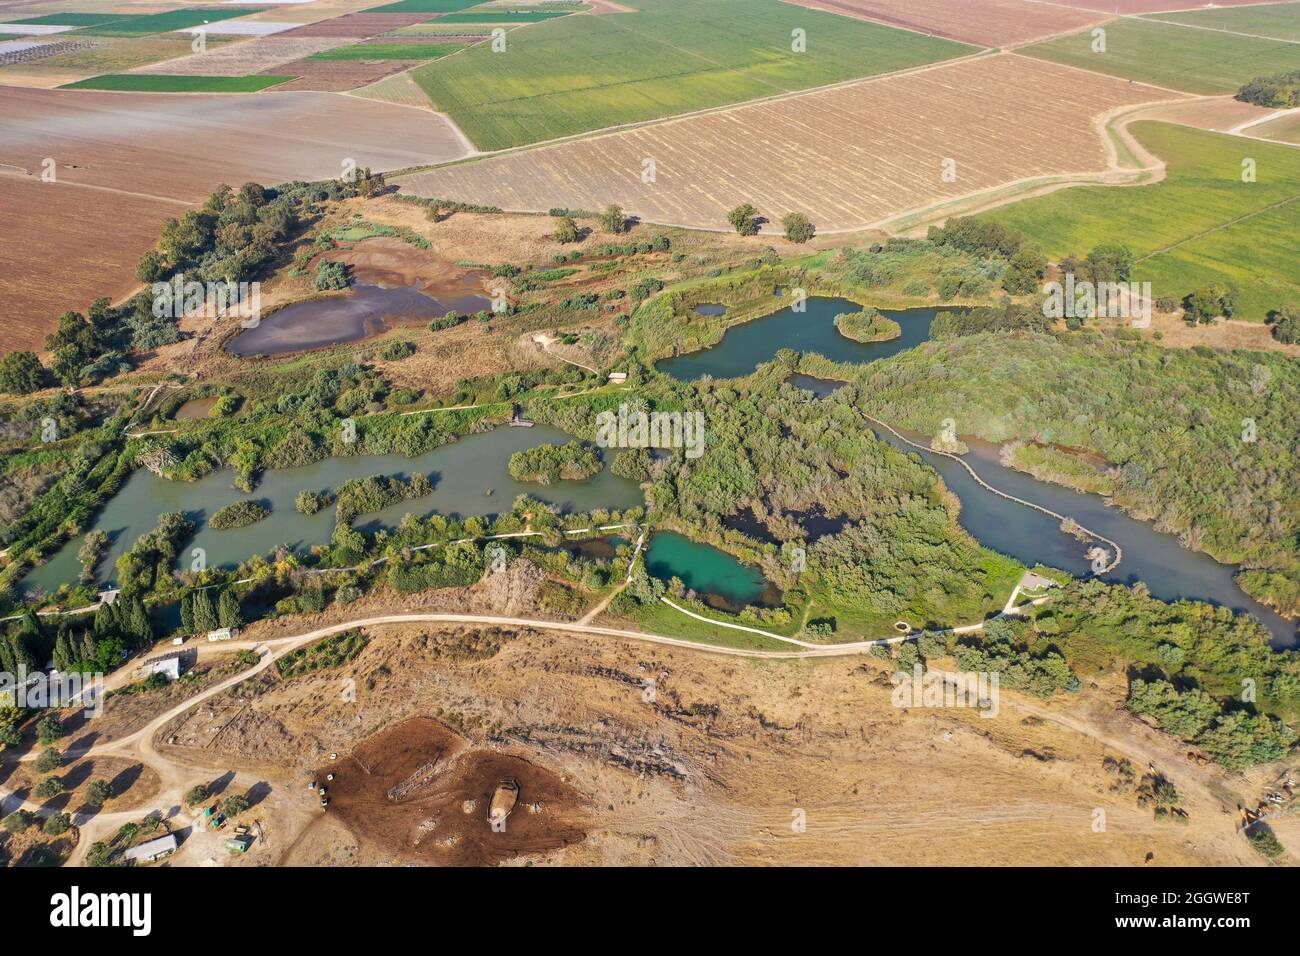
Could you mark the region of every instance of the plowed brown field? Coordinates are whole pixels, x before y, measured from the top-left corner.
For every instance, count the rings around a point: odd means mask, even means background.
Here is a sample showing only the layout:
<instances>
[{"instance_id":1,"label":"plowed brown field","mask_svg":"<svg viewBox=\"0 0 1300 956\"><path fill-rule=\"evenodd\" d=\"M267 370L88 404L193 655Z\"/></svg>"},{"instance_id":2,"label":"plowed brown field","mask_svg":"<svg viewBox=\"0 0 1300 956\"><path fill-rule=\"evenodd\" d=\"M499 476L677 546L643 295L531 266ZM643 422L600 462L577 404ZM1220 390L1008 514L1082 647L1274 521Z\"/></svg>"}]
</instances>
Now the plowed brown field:
<instances>
[{"instance_id":1,"label":"plowed brown field","mask_svg":"<svg viewBox=\"0 0 1300 956\"><path fill-rule=\"evenodd\" d=\"M799 5L951 39L988 46L1018 43L1073 31L1107 18L1088 11L1023 0L788 0Z\"/></svg>"},{"instance_id":2,"label":"plowed brown field","mask_svg":"<svg viewBox=\"0 0 1300 956\"><path fill-rule=\"evenodd\" d=\"M135 260L156 241L164 217L179 215L222 182L237 185L250 180L267 183L338 177L345 159L380 170L453 159L466 153L461 140L442 117L380 102L322 93L269 93L253 96L121 94L0 87L0 163L15 168L0 176L0 207L6 211L5 254L0 257L0 299L6 306L0 351L39 347L63 310L85 308L97 295L119 296L131 292ZM56 160L56 183L41 183L42 161L47 157Z\"/></svg>"},{"instance_id":3,"label":"plowed brown field","mask_svg":"<svg viewBox=\"0 0 1300 956\"><path fill-rule=\"evenodd\" d=\"M726 211L750 201L774 224L786 213L805 212L823 232L860 229L908 211L1026 179L1057 175L1101 173L1108 168L1109 154L1096 118L1120 107L1173 98L1168 92L1008 54L996 55L651 125L401 177L404 192L500 206L511 211L544 211L552 207L597 208L615 202L646 221L712 229L727 229ZM641 181L645 160L654 160L655 182ZM944 181L945 162L955 161L955 181Z\"/></svg>"}]
</instances>

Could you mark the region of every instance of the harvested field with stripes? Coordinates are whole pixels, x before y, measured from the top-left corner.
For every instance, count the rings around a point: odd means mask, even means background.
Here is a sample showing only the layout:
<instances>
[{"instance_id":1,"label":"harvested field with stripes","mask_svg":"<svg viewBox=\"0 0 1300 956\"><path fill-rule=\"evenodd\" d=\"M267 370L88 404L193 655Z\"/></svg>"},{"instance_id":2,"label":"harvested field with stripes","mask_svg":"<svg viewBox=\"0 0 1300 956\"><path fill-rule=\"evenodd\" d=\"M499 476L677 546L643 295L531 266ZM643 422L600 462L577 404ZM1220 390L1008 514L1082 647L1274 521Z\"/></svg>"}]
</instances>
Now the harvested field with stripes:
<instances>
[{"instance_id":1,"label":"harvested field with stripes","mask_svg":"<svg viewBox=\"0 0 1300 956\"><path fill-rule=\"evenodd\" d=\"M376 13L356 12L305 25L283 35L298 37L338 37L367 38L428 20L433 15L426 13Z\"/></svg>"},{"instance_id":2,"label":"harvested field with stripes","mask_svg":"<svg viewBox=\"0 0 1300 956\"><path fill-rule=\"evenodd\" d=\"M802 6L970 43L993 47L1033 40L1075 30L1105 20L1106 16L1087 11L1022 0L788 0Z\"/></svg>"},{"instance_id":3,"label":"harvested field with stripes","mask_svg":"<svg viewBox=\"0 0 1300 956\"><path fill-rule=\"evenodd\" d=\"M1071 6L1090 9L1103 13L1125 15L1184 10L1205 4L1199 4L1194 0L1067 0ZM1257 4L1261 0L1214 0L1217 7L1227 7L1244 6Z\"/></svg>"},{"instance_id":4,"label":"harvested field with stripes","mask_svg":"<svg viewBox=\"0 0 1300 956\"><path fill-rule=\"evenodd\" d=\"M337 178L347 158L380 171L409 166L436 156L449 161L466 153L461 139L442 117L372 100L325 94L265 92L255 96L134 94L37 90L0 87L0 162L27 172L0 175L0 200L13 214L5 241L31 254L0 258L0 299L6 303L6 329L0 337L0 349L36 348L64 310L85 308L93 297L130 291L136 259L156 241L163 218L181 214L222 182L238 185L249 180L273 184L291 180ZM56 160L56 183L40 182L43 158Z\"/></svg>"},{"instance_id":5,"label":"harvested field with stripes","mask_svg":"<svg viewBox=\"0 0 1300 956\"><path fill-rule=\"evenodd\" d=\"M552 207L597 208L613 202L647 221L711 229L727 229L726 212L749 201L774 224L789 212L805 212L822 231L853 230L944 201L1028 179L1071 174L1102 174L1111 159L1097 118L1119 108L1174 98L1170 93L1006 53L665 122L418 173L398 179L404 193L500 206L513 211L544 211ZM643 162L654 161L654 182L642 182ZM947 160L955 161L955 181L944 181Z\"/></svg>"},{"instance_id":6,"label":"harvested field with stripes","mask_svg":"<svg viewBox=\"0 0 1300 956\"><path fill-rule=\"evenodd\" d=\"M202 53L194 53L164 62L137 68L131 72L155 74L232 76L242 76L276 70L284 65L351 42L350 38L328 37L271 36L245 42L233 43ZM292 75L294 71L279 70Z\"/></svg>"}]
</instances>

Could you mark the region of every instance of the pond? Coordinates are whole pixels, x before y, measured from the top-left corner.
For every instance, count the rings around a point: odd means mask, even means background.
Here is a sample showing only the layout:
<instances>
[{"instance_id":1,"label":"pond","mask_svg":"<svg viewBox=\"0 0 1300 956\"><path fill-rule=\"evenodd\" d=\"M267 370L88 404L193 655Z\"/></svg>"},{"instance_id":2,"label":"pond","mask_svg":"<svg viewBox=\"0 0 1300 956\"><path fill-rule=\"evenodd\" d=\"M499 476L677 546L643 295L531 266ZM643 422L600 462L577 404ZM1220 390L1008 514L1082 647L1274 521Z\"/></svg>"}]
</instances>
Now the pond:
<instances>
[{"instance_id":1,"label":"pond","mask_svg":"<svg viewBox=\"0 0 1300 956\"><path fill-rule=\"evenodd\" d=\"M1112 572L1102 576L1104 580L1126 584L1144 583L1154 597L1164 600L1194 599L1252 614L1271 631L1275 647L1292 646L1297 643L1296 622L1284 618L1243 592L1234 579L1237 567L1217 562L1207 554L1183 548L1175 536L1158 532L1148 523L1132 518L1117 508L1107 506L1100 496L1080 493L1056 484L1041 481L1000 464L998 446L965 438L972 451L964 457L980 477L999 490L1073 518L1079 524L1118 543L1123 551L1122 563ZM984 490L956 461L910 447L882 428L876 435L902 451L919 454L938 471L947 485L961 500L960 524L983 545L1028 564L1038 563L1068 571L1081 578L1093 575L1086 553L1092 545L1060 531L1058 520ZM911 439L925 444L925 436L906 434Z\"/></svg>"},{"instance_id":2,"label":"pond","mask_svg":"<svg viewBox=\"0 0 1300 956\"><path fill-rule=\"evenodd\" d=\"M789 306L772 314L729 327L718 344L698 351L663 360L655 364L658 370L681 381L693 381L708 375L718 379L750 375L757 366L774 358L781 348L818 353L834 361L864 363L892 356L928 340L931 322L940 309L927 308L892 311L882 310L882 314L899 323L902 334L897 338L882 342L860 343L840 334L833 324L836 314L862 311L862 305L847 299L826 297L811 297L806 300L804 311L800 312Z\"/></svg>"},{"instance_id":3,"label":"pond","mask_svg":"<svg viewBox=\"0 0 1300 956\"><path fill-rule=\"evenodd\" d=\"M320 348L375 336L401 323L425 321L455 311L465 314L492 308L491 300L481 295L456 294L433 296L426 294L418 285L387 288L378 285L358 284L341 294L292 304L263 318L257 326L241 332L226 345L227 350L238 356L274 355Z\"/></svg>"},{"instance_id":4,"label":"pond","mask_svg":"<svg viewBox=\"0 0 1300 956\"><path fill-rule=\"evenodd\" d=\"M664 531L654 533L644 557L647 572L653 577L666 581L676 576L708 605L727 611L738 611L748 605L771 607L779 606L781 602L779 591L767 581L759 569L742 563L727 553L711 546L693 541L677 533Z\"/></svg>"},{"instance_id":5,"label":"pond","mask_svg":"<svg viewBox=\"0 0 1300 956\"><path fill-rule=\"evenodd\" d=\"M382 511L359 518L353 526L366 531L397 526L407 512L423 516L436 512L451 516L492 515L509 511L516 496L526 493L568 512L600 508L620 510L645 503L637 483L612 475L607 457L604 470L588 479L546 485L514 481L506 468L511 453L546 443L564 444L573 437L546 425L529 428L504 427L468 436L413 459L397 455L330 458L309 466L268 471L250 496L232 486L232 472L223 469L195 482L167 481L139 468L96 517L92 527L107 531L113 544L99 565L100 584L112 581L116 559L141 535L155 528L160 512L184 511L198 527L195 537L183 547L181 566L189 567L191 548L204 548L208 566L228 568L285 544L298 552L329 541L335 521L332 506L310 516L295 511L295 498L300 490L333 490L346 480L374 475L428 475L435 491L425 498L400 502ZM83 539L79 536L24 578L23 586L50 592L63 583L76 583L80 567L76 556ZM242 529L214 530L206 525L211 514L223 506L245 498L270 504L271 515L257 523Z\"/></svg>"}]
</instances>

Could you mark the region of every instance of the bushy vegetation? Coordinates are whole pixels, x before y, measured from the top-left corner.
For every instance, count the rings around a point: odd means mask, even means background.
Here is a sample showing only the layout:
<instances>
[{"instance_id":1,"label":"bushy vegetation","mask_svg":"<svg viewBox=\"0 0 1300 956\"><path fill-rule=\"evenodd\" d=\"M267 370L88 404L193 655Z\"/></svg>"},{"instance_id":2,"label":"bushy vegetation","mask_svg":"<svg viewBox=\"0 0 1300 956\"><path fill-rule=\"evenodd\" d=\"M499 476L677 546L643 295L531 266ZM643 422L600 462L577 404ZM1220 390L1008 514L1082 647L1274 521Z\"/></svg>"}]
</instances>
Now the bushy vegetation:
<instances>
[{"instance_id":1,"label":"bushy vegetation","mask_svg":"<svg viewBox=\"0 0 1300 956\"><path fill-rule=\"evenodd\" d=\"M843 335L858 342L878 342L898 338L901 334L901 328L898 323L884 316L875 308L866 307L859 311L852 313L840 313L834 317L835 328Z\"/></svg>"},{"instance_id":2,"label":"bushy vegetation","mask_svg":"<svg viewBox=\"0 0 1300 956\"><path fill-rule=\"evenodd\" d=\"M1242 86L1235 95L1235 99L1271 109L1289 109L1300 106L1300 70L1255 78Z\"/></svg>"},{"instance_id":3,"label":"bushy vegetation","mask_svg":"<svg viewBox=\"0 0 1300 956\"><path fill-rule=\"evenodd\" d=\"M1135 713L1152 717L1163 730L1197 746L1215 761L1230 769L1238 770L1283 758L1296 741L1296 734L1281 721L1272 717L1230 707L1198 688L1180 690L1168 681L1160 680L1150 682L1139 679L1132 682L1127 706Z\"/></svg>"},{"instance_id":4,"label":"bushy vegetation","mask_svg":"<svg viewBox=\"0 0 1300 956\"><path fill-rule=\"evenodd\" d=\"M1000 685L1006 689L1019 690L1046 699L1059 691L1078 690L1079 681L1070 669L1065 657L1032 632L1029 622L998 618L987 623L983 631L959 638L954 655L958 666L966 672L998 673Z\"/></svg>"},{"instance_id":5,"label":"bushy vegetation","mask_svg":"<svg viewBox=\"0 0 1300 956\"><path fill-rule=\"evenodd\" d=\"M221 508L212 514L208 522L208 526L218 530L233 529L247 527L262 520L270 514L270 509L260 501L252 500L241 500Z\"/></svg>"},{"instance_id":6,"label":"bushy vegetation","mask_svg":"<svg viewBox=\"0 0 1300 956\"><path fill-rule=\"evenodd\" d=\"M599 452L592 446L579 442L570 442L563 445L545 444L513 453L509 459L508 468L512 477L520 481L533 481L548 485L560 480L581 480L601 471L602 464Z\"/></svg>"}]
</instances>

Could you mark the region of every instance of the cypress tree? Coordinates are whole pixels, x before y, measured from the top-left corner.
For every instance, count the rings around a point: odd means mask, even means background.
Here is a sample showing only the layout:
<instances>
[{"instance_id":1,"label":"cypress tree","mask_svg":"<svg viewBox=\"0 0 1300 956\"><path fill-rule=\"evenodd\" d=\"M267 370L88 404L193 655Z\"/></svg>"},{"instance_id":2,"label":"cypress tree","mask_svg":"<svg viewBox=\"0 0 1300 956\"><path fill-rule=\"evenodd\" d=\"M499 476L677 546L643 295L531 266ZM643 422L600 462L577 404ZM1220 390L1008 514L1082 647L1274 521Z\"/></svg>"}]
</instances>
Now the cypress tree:
<instances>
[{"instance_id":1,"label":"cypress tree","mask_svg":"<svg viewBox=\"0 0 1300 956\"><path fill-rule=\"evenodd\" d=\"M239 601L231 589L228 588L222 591L218 600L217 611L218 620L221 627L226 628L234 628L243 625L243 617Z\"/></svg>"},{"instance_id":2,"label":"cypress tree","mask_svg":"<svg viewBox=\"0 0 1300 956\"><path fill-rule=\"evenodd\" d=\"M180 611L182 630L189 635L195 632L193 613L193 593L186 593L182 598L180 604Z\"/></svg>"}]
</instances>

